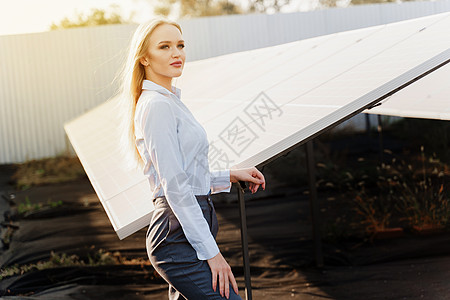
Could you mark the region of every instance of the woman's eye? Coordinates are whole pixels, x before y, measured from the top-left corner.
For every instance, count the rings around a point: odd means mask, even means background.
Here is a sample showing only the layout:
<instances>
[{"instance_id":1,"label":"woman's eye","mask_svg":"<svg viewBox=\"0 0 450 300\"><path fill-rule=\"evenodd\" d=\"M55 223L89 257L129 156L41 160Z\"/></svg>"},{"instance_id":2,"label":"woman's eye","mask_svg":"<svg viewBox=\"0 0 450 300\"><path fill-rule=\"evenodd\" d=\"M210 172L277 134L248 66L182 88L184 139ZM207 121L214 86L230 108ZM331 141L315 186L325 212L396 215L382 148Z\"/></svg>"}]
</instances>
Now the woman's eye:
<instances>
[{"instance_id":1,"label":"woman's eye","mask_svg":"<svg viewBox=\"0 0 450 300\"><path fill-rule=\"evenodd\" d=\"M161 49L165 49L169 48L169 45L163 45L159 48ZM183 48L186 46L184 44L180 44L179 46L178 44L178 47Z\"/></svg>"}]
</instances>

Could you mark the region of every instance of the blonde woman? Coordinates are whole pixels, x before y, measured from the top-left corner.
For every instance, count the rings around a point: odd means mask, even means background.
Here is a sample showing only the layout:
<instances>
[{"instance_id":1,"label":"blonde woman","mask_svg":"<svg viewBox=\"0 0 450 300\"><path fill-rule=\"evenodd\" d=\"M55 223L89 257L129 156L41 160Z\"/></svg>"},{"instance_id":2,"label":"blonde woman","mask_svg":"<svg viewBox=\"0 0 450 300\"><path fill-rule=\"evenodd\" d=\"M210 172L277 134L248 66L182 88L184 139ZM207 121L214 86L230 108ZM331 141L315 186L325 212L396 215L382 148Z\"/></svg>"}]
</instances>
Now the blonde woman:
<instances>
[{"instance_id":1,"label":"blonde woman","mask_svg":"<svg viewBox=\"0 0 450 300\"><path fill-rule=\"evenodd\" d=\"M181 27L175 22L162 18L156 18L139 26L131 41L128 59L125 68L122 90L122 105L127 106L127 134L128 145L135 161L139 163L148 179L152 193L149 197L153 202L155 207L147 234L146 246L149 258L155 269L169 283L169 299L240 299L237 284L230 267L220 252L215 240L218 229L216 214L209 194L230 191L232 182L244 181L249 183L249 188L253 194L261 186L265 190L265 180L263 174L255 168L238 169L234 168L210 172L208 162L208 143L205 131L180 99L181 91L172 85L172 78L181 76L185 61L185 53Z\"/></svg>"}]
</instances>

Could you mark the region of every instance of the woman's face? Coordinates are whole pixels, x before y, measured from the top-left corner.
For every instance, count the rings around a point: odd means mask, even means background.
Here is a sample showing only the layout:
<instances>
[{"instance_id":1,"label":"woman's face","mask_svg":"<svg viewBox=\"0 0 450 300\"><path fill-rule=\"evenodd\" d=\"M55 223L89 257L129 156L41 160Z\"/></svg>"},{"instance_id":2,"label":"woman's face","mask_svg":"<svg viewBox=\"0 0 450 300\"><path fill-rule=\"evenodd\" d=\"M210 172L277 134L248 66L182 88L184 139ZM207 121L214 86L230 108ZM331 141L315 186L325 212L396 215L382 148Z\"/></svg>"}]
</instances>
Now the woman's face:
<instances>
[{"instance_id":1,"label":"woman's face","mask_svg":"<svg viewBox=\"0 0 450 300\"><path fill-rule=\"evenodd\" d=\"M155 28L150 36L149 43L149 47L146 54L141 62L146 68L147 79L158 82L159 81L166 81L174 77L178 77L182 74L182 70L184 66L185 58L184 43L180 32L177 27L169 24L161 24Z\"/></svg>"}]
</instances>

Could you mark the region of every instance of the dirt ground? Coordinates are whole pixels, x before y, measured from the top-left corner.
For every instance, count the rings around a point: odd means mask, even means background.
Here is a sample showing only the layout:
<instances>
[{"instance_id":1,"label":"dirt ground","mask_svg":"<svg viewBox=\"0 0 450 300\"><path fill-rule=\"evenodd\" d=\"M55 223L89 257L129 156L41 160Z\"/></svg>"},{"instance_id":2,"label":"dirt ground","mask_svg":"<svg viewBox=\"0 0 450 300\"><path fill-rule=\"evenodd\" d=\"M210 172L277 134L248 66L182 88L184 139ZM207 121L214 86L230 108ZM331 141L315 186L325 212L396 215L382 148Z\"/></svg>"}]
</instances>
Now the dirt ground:
<instances>
[{"instance_id":1,"label":"dirt ground","mask_svg":"<svg viewBox=\"0 0 450 300\"><path fill-rule=\"evenodd\" d=\"M427 236L406 235L398 239L377 240L372 243L361 243L350 241L335 244L323 243L325 267L315 268L311 228L309 201L303 189L271 185L268 177L268 188L253 195L246 193L253 299L368 299L450 299L450 234L446 233ZM90 266L68 266L28 272L22 275L11 276L0 281L0 295L5 299L167 299L167 285L154 271L148 262L145 246L145 228L122 241L118 239L88 179L80 179L75 182L35 187L16 193L15 203L23 203L27 199L31 202L63 201L63 205L36 213L12 221L16 227L8 249L3 249L0 256L0 268L5 268L48 260L52 252L74 254L82 258L88 257L100 249L113 253L118 252L131 263L125 264ZM217 240L224 257L228 260L237 279L241 297L245 299L237 198L235 186L229 194L213 195L220 226ZM13 187L7 184L13 168L0 166L0 192L12 191ZM11 209L8 203L2 197L0 207L5 217Z\"/></svg>"}]
</instances>

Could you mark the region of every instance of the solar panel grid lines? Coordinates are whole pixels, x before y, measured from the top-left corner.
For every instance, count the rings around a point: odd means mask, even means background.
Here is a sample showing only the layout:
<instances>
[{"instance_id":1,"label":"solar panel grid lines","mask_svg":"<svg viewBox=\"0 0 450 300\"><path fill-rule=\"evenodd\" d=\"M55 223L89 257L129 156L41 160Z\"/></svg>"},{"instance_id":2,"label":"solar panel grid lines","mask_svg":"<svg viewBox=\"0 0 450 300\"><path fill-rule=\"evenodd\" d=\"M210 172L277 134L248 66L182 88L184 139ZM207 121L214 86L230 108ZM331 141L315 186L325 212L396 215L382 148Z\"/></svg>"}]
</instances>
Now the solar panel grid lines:
<instances>
[{"instance_id":1,"label":"solar panel grid lines","mask_svg":"<svg viewBox=\"0 0 450 300\"><path fill-rule=\"evenodd\" d=\"M266 71L273 71L279 61L273 60L267 60L265 56L259 55L260 50L255 50L229 54L219 58L222 64L204 62L199 66L202 73L202 89L200 95L207 98L209 94L205 94L204 88L210 86L221 87L226 86L225 91L227 94L232 87L227 86L231 81L235 86L238 81L242 86L242 76L245 81L254 80L253 73L260 74L265 72L257 71L262 67ZM307 43L303 43L305 49L298 49L297 42L293 42L283 46L287 49L276 51L278 56L288 55L288 59L298 57L302 51L307 51L315 45L317 45L318 41L308 41L312 44L311 46ZM188 75L182 76L181 82L186 86L190 87L196 81L189 81L195 78L199 68L191 68L187 65L183 72ZM190 95L197 99L199 95L199 90L194 88L188 88L188 92L183 94L184 98L191 99ZM244 73L240 67L238 70L228 68L233 64L242 66L247 64L251 63ZM220 94L217 89L209 90L215 100ZM329 38L320 37L313 40L321 40ZM293 50L296 52L289 55L289 50ZM239 61L236 61L234 55L238 56ZM205 75L204 69L210 70ZM271 46L263 50L270 50ZM203 77L206 81L203 82ZM180 87L183 89L183 85Z\"/></svg>"},{"instance_id":2,"label":"solar panel grid lines","mask_svg":"<svg viewBox=\"0 0 450 300\"><path fill-rule=\"evenodd\" d=\"M221 77L214 78L216 82L214 86L218 86L217 82L221 82L221 86L227 85L226 92L227 90L227 98L231 99L235 98L235 94L242 98L242 94L246 91L239 87L245 86L249 86L249 82L254 81L259 78L263 76L269 72L275 76L279 74L273 73L279 70L281 57L286 54L286 51L283 55L279 55L276 59L266 60L262 62L257 64L259 68L240 68L239 67L240 71L237 75L232 72L235 79L233 80L225 80ZM308 46L304 49L300 49L297 45L297 51L295 51L299 53L292 57L288 56L286 60L286 63L290 62L290 65L295 65L295 61L292 61L292 58L297 59L305 52L309 51L314 48ZM216 89L212 90L208 91L215 97L212 97L216 99L220 98L216 95ZM245 62L250 60L246 57L238 64L241 66L245 66ZM281 70L279 76L287 76L286 73L290 70L286 69L287 70ZM266 84L273 84L273 80L270 76ZM237 77L240 74L245 76L245 81L242 81L241 78ZM288 68L290 66L285 64L285 68ZM189 94L185 98L189 99ZM297 70L293 70L293 72L298 72ZM249 56L251 53L246 55ZM258 80L258 84L260 83Z\"/></svg>"},{"instance_id":3,"label":"solar panel grid lines","mask_svg":"<svg viewBox=\"0 0 450 300\"><path fill-rule=\"evenodd\" d=\"M341 38L346 36L349 35L351 36L359 32L360 31L364 32L364 34L366 34L368 29L366 27L365 29L361 29L352 31L345 32L336 34L333 36L334 38L339 37ZM370 27L375 31L384 29L387 25L379 25L381 26ZM328 36L324 36L326 37L321 37L303 41L301 41L302 44L303 43L307 41L319 39L326 39L330 37ZM222 61L227 58L233 57L234 54L230 54L221 57L221 61ZM240 52L239 54L245 53L250 54L254 52L250 51L247 51L245 52ZM424 20L424 25L428 25L429 21ZM247 74L248 79L249 78L253 78L254 77L250 76L252 74ZM408 21L404 21L406 22L399 22L402 23L408 23ZM293 43L288 43L291 44L299 43L299 42L295 42ZM329 48L325 50L329 53ZM228 63L233 63L234 61L232 60ZM189 95L185 95L185 96L189 98ZM254 53L257 55L257 52ZM353 40L352 36L351 38ZM355 40L358 41L358 39ZM286 66L283 67L286 68ZM272 47L267 47L270 48ZM265 49L267 48L262 48Z\"/></svg>"},{"instance_id":4,"label":"solar panel grid lines","mask_svg":"<svg viewBox=\"0 0 450 300\"><path fill-rule=\"evenodd\" d=\"M245 51L187 63L181 77L176 79L176 86L182 90L181 100L204 127L209 141L209 161L211 170L228 168L234 165L238 167L261 166L375 103L384 100L384 104L371 110L381 109L401 93L403 88L414 82L418 84L438 68L443 66L450 58L450 26L450 12L413 20L344 32L255 50ZM122 239L148 224L153 209L148 182L139 172L124 169L121 162L122 158L118 148L117 117L113 106L109 102L66 125L66 130L118 235ZM441 88L443 101L436 107L445 106L445 88ZM433 95L436 99L440 95L437 89ZM439 76L435 81L444 82Z\"/></svg>"},{"instance_id":5,"label":"solar panel grid lines","mask_svg":"<svg viewBox=\"0 0 450 300\"><path fill-rule=\"evenodd\" d=\"M361 43L354 47L353 51L355 55L348 55L348 57L352 57L353 60L355 60L356 55L359 53L364 53L364 51L363 51L357 47L361 45ZM331 61L327 61L327 64L334 66L339 70L340 64L337 62ZM340 75L346 72L351 71L349 70L358 66L358 65L360 65L355 63L354 65L350 67L346 70L341 71L341 73L336 75ZM374 57L372 56L368 56L367 60L368 61ZM354 77L354 79L358 80L359 79L363 77ZM318 71L317 73L316 71L317 76L321 76ZM336 78L332 78L328 81L333 80ZM360 64L363 63L367 61L362 61ZM327 71L331 69L327 67ZM339 60L342 58L340 57L337 59ZM350 60L349 62L349 66L351 64ZM326 82L321 83L324 84L328 82Z\"/></svg>"},{"instance_id":6,"label":"solar panel grid lines","mask_svg":"<svg viewBox=\"0 0 450 300\"><path fill-rule=\"evenodd\" d=\"M241 85L244 87L248 90L252 90L251 87L250 85L250 87L247 85ZM272 75L274 70L272 70L271 73L272 77L277 77ZM239 91L239 90L235 92L237 93L241 92ZM263 85L259 83L258 83L259 86ZM304 59L307 60L307 58ZM380 26L383 27L385 26ZM251 77L250 75L249 77ZM359 39L358 40L359 42ZM267 92L267 89L266 90Z\"/></svg>"}]
</instances>

